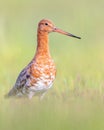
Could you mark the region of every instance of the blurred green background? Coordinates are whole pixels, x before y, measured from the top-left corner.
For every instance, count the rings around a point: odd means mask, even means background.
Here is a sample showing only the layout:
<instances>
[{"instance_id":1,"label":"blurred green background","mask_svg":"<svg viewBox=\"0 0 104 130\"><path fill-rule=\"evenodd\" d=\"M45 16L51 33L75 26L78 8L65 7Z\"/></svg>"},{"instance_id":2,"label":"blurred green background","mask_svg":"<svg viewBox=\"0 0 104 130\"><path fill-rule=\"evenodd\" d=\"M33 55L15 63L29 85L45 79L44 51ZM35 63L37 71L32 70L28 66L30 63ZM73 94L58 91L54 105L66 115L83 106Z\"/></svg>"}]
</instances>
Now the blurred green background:
<instances>
[{"instance_id":1,"label":"blurred green background","mask_svg":"<svg viewBox=\"0 0 104 130\"><path fill-rule=\"evenodd\" d=\"M104 118L104 56L104 26L103 28L104 20L104 0L81 0L77 1L73 0L51 0L53 1L45 0L31 0L27 1L23 0L5 0L0 2L0 60L1 58L0 67L0 129L3 130L53 130L93 130L104 130L104 124L103 122ZM30 61L34 55L36 47L37 25L39 21L44 18L52 19L56 26L62 29L78 36L81 36L83 39L79 40L58 34L54 33L50 34L50 48L51 54L56 64L57 68L57 76L53 87L45 96L44 100L41 103L36 96L32 100L24 99L5 99L4 96L10 89L13 85L19 73Z\"/></svg>"}]
</instances>

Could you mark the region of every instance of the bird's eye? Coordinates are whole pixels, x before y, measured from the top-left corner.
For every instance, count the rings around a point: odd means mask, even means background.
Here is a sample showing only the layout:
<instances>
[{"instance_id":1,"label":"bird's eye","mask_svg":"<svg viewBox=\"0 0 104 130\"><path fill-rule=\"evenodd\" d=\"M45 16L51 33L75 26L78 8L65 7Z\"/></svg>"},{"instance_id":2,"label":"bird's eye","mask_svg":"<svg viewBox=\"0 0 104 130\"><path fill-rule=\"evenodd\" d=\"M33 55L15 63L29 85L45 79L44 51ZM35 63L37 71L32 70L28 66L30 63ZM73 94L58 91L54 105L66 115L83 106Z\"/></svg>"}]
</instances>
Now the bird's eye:
<instances>
[{"instance_id":1,"label":"bird's eye","mask_svg":"<svg viewBox=\"0 0 104 130\"><path fill-rule=\"evenodd\" d=\"M49 23L45 23L46 27L48 24Z\"/></svg>"}]
</instances>

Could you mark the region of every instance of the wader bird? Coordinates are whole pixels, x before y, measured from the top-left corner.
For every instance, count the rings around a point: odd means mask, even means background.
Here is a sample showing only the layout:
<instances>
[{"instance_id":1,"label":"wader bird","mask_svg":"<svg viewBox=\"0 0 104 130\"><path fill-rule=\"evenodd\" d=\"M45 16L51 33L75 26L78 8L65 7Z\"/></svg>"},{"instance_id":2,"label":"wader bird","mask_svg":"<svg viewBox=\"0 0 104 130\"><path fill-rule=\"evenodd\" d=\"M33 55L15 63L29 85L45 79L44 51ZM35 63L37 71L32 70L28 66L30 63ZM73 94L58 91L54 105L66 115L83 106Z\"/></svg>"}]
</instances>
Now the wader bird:
<instances>
[{"instance_id":1,"label":"wader bird","mask_svg":"<svg viewBox=\"0 0 104 130\"><path fill-rule=\"evenodd\" d=\"M56 32L72 37L76 38L81 39L81 38L70 33L64 31L56 27L50 20L44 19L39 22L37 32L37 47L35 55L31 62L21 71L17 79L15 84L8 94L7 95L8 97L13 96L21 97L22 96L26 96L31 99L34 95L39 95L41 99L45 93L52 85L56 75L56 68L53 60L51 57L49 49L48 36L48 34L52 32Z\"/></svg>"}]
</instances>

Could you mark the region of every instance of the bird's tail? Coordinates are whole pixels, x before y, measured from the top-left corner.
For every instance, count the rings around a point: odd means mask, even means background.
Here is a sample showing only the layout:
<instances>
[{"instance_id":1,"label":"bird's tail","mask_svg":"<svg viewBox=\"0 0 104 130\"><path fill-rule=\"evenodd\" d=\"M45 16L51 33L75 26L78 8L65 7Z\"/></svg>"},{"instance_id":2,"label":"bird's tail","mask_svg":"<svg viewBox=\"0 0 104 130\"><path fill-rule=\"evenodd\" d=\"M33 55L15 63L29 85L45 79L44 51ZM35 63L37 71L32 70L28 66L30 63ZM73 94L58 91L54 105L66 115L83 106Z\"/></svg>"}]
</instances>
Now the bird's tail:
<instances>
[{"instance_id":1,"label":"bird's tail","mask_svg":"<svg viewBox=\"0 0 104 130\"><path fill-rule=\"evenodd\" d=\"M3 97L8 98L15 96L17 92L17 89L13 87L9 92L10 93L8 93Z\"/></svg>"}]
</instances>

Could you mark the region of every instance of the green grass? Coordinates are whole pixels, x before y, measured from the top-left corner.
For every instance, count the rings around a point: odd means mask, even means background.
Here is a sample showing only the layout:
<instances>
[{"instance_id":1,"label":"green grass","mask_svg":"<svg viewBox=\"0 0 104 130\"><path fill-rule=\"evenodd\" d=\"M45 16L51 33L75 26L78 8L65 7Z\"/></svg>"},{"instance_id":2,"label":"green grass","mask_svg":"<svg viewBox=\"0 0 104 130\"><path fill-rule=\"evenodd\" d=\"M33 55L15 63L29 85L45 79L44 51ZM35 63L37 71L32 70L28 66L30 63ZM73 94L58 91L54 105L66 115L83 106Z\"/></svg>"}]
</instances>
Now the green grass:
<instances>
[{"instance_id":1,"label":"green grass","mask_svg":"<svg viewBox=\"0 0 104 130\"><path fill-rule=\"evenodd\" d=\"M43 1L38 0L23 1L25 0L19 1L15 0L15 1L10 0L1 2L0 7L0 58L1 62L0 63L0 130L67 130L104 130L104 122L103 124L104 117L103 112L104 114L104 36L103 38L104 30L103 28L104 18L103 14L104 10L103 6L104 2L103 0L96 1L98 0L81 0L77 1L73 0L67 1L68 0L54 1L56 0L50 1L47 0ZM52 20L58 27L64 30L74 34L83 37L79 40L58 34L54 33L50 35L50 48L51 54L56 64L57 68L57 75L52 89L49 90L41 103L36 96L32 100L24 99L5 99L4 96L10 89L14 84L17 77L22 68L28 64L32 58L35 52L36 44L36 30L38 21L43 18L48 18Z\"/></svg>"}]
</instances>

